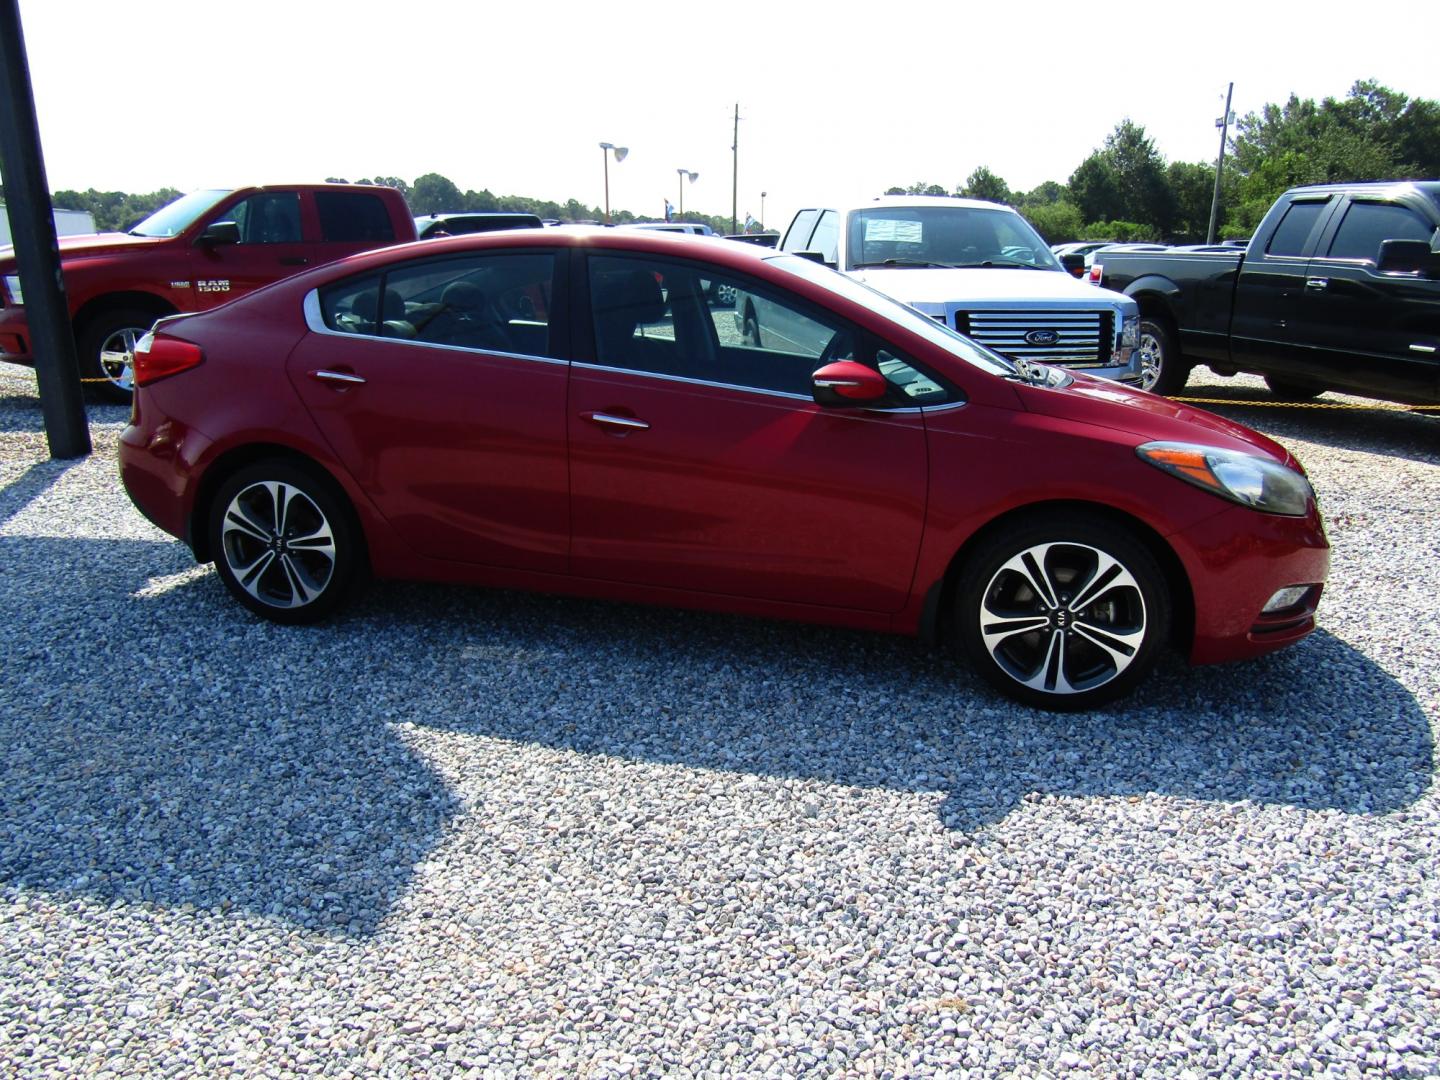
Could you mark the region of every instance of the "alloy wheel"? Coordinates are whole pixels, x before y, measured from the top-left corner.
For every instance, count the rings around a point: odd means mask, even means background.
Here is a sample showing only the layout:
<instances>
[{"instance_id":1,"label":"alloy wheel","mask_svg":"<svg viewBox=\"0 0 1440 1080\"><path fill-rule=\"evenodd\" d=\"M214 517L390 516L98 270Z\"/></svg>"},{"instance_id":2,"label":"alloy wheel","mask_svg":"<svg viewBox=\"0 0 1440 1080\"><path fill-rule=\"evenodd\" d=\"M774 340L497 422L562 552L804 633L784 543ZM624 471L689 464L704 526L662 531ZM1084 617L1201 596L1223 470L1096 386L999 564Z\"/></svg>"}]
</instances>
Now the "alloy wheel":
<instances>
[{"instance_id":1,"label":"alloy wheel","mask_svg":"<svg viewBox=\"0 0 1440 1080\"><path fill-rule=\"evenodd\" d=\"M1061 696L1085 693L1118 679L1138 657L1147 634L1147 614L1140 584L1133 573L1114 557L1094 546L1073 542L1047 542L1025 548L1003 563L991 578L982 595L979 622L983 646L1000 669L1022 686L1038 693Z\"/></svg>"},{"instance_id":2,"label":"alloy wheel","mask_svg":"<svg viewBox=\"0 0 1440 1080\"><path fill-rule=\"evenodd\" d=\"M293 484L268 480L250 484L238 491L228 503L220 529L221 554L236 582L259 603L273 608L298 609L314 603L323 595L335 574L337 553L334 530L315 500Z\"/></svg>"}]
</instances>

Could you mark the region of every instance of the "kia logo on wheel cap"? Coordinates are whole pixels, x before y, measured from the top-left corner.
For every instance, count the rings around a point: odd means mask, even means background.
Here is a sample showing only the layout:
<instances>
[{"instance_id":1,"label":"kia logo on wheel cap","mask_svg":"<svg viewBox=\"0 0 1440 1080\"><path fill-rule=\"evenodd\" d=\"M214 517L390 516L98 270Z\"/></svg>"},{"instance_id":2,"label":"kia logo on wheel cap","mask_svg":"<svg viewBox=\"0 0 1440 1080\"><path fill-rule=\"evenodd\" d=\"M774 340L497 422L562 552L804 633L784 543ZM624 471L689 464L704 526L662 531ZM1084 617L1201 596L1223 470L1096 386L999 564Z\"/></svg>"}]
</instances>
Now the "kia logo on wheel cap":
<instances>
[{"instance_id":1,"label":"kia logo on wheel cap","mask_svg":"<svg viewBox=\"0 0 1440 1080\"><path fill-rule=\"evenodd\" d=\"M1058 342L1059 338L1058 331L1042 329L1040 330L1033 330L1025 334L1024 339L1028 344L1040 346L1052 345Z\"/></svg>"}]
</instances>

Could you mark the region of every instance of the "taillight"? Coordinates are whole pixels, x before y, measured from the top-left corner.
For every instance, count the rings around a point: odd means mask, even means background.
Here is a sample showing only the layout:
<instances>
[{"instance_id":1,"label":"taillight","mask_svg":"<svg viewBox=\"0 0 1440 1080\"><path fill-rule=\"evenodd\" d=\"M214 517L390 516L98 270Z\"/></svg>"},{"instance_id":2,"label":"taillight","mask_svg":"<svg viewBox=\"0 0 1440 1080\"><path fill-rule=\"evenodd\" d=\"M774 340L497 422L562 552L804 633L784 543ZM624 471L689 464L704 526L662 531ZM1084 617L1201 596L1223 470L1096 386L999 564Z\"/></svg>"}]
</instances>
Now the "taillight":
<instances>
[{"instance_id":1,"label":"taillight","mask_svg":"<svg viewBox=\"0 0 1440 1080\"><path fill-rule=\"evenodd\" d=\"M136 344L134 352L134 381L136 386L146 386L158 380L197 367L203 360L203 352L200 346L190 342L167 336L158 336L153 331L148 333Z\"/></svg>"}]
</instances>

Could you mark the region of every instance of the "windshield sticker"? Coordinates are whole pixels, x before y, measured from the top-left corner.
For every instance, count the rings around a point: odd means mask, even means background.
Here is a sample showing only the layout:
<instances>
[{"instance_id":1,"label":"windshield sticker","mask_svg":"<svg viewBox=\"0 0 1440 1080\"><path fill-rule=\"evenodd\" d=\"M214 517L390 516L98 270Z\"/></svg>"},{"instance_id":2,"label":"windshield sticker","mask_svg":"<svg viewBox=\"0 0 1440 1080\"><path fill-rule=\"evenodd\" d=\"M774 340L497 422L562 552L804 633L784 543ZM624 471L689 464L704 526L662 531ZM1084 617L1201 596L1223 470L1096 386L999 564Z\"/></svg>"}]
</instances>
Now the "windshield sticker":
<instances>
[{"instance_id":1,"label":"windshield sticker","mask_svg":"<svg viewBox=\"0 0 1440 1080\"><path fill-rule=\"evenodd\" d=\"M921 222L915 220L867 218L864 223L864 240L868 242L873 241L910 243L921 244L923 235Z\"/></svg>"}]
</instances>

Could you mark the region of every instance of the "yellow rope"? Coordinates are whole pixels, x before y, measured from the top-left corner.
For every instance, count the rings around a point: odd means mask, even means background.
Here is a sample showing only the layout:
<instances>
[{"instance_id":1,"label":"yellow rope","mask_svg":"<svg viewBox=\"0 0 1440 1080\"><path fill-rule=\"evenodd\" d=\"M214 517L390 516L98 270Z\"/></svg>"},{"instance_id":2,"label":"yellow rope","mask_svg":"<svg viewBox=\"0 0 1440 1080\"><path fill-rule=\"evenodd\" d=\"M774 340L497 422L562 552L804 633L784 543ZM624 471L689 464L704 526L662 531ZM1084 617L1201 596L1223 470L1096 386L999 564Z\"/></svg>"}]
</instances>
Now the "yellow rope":
<instances>
[{"instance_id":1,"label":"yellow rope","mask_svg":"<svg viewBox=\"0 0 1440 1080\"><path fill-rule=\"evenodd\" d=\"M1413 412L1440 411L1440 405L1416 405L1373 403L1369 404L1314 402L1292 402L1175 396L1168 399L1179 403L1207 404L1269 408L1326 409L1337 410L1367 410Z\"/></svg>"}]
</instances>

